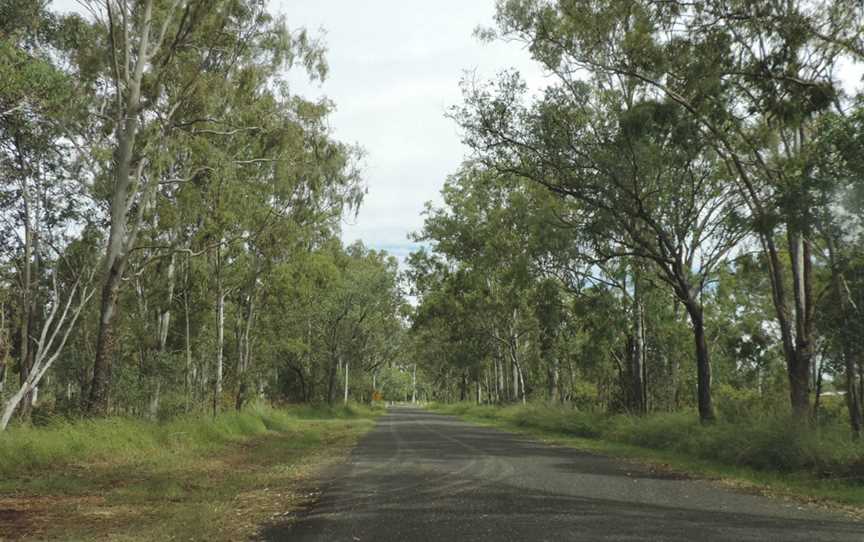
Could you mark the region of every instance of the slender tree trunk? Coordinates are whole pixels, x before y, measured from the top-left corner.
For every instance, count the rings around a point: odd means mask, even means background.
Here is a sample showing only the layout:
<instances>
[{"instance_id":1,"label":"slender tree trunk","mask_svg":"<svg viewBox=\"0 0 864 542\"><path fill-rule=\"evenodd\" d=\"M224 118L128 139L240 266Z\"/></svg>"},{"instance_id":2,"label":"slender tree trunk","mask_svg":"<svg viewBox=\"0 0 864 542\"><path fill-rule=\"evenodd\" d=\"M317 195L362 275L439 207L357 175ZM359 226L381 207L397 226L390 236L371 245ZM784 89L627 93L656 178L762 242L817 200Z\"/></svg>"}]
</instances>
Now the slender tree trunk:
<instances>
[{"instance_id":1,"label":"slender tree trunk","mask_svg":"<svg viewBox=\"0 0 864 542\"><path fill-rule=\"evenodd\" d=\"M697 370L697 400L700 419L703 423L712 422L715 417L712 400L711 389L711 371L710 356L705 333L704 324L703 308L697 300L691 298L686 307L691 320L695 347Z\"/></svg>"},{"instance_id":2,"label":"slender tree trunk","mask_svg":"<svg viewBox=\"0 0 864 542\"><path fill-rule=\"evenodd\" d=\"M344 376L344 404L346 405L348 404L349 390L349 363L347 362L343 364Z\"/></svg>"},{"instance_id":3,"label":"slender tree trunk","mask_svg":"<svg viewBox=\"0 0 864 542\"><path fill-rule=\"evenodd\" d=\"M417 387L416 378L416 369L417 367L416 362L413 366L412 379L412 404L416 404Z\"/></svg>"},{"instance_id":4,"label":"slender tree trunk","mask_svg":"<svg viewBox=\"0 0 864 542\"><path fill-rule=\"evenodd\" d=\"M862 411L862 399L858 385L860 377L858 371L860 364L860 359L856 359L860 354L860 350L857 346L855 339L848 331L849 323L853 316L850 309L851 304L845 284L845 279L837 262L836 243L832 235L826 235L830 262L832 285L841 316L841 324L838 331L845 372L846 399L849 418L850 428L855 439L860 438L864 424L864 411Z\"/></svg>"},{"instance_id":5,"label":"slender tree trunk","mask_svg":"<svg viewBox=\"0 0 864 542\"><path fill-rule=\"evenodd\" d=\"M191 343L190 320L188 297L188 290L184 295L185 336L185 363L184 378L185 410L189 412L190 406L190 402L192 390L192 381L193 375L191 374L192 366L192 348Z\"/></svg>"},{"instance_id":6,"label":"slender tree trunk","mask_svg":"<svg viewBox=\"0 0 864 542\"><path fill-rule=\"evenodd\" d=\"M245 322L240 334L239 347L239 369L238 374L239 384L236 402L236 409L240 411L245 401L245 397L248 387L247 376L251 361L251 332L255 315L254 291L247 296L247 308L245 316Z\"/></svg>"},{"instance_id":7,"label":"slender tree trunk","mask_svg":"<svg viewBox=\"0 0 864 542\"><path fill-rule=\"evenodd\" d=\"M217 287L216 298L216 369L215 394L213 400L215 405L222 396L222 374L225 352L225 292L220 283Z\"/></svg>"},{"instance_id":8,"label":"slender tree trunk","mask_svg":"<svg viewBox=\"0 0 864 542\"><path fill-rule=\"evenodd\" d=\"M506 379L505 360L503 355L500 351L500 345L497 347L496 362L498 377L498 402L503 404L506 400L506 394L507 390Z\"/></svg>"},{"instance_id":9,"label":"slender tree trunk","mask_svg":"<svg viewBox=\"0 0 864 542\"><path fill-rule=\"evenodd\" d=\"M122 275L122 270L119 265L109 268L108 276L103 286L100 307L100 317L93 376L90 387L90 392L87 405L87 411L92 414L106 415L108 411L110 399L109 395L114 351L114 322Z\"/></svg>"},{"instance_id":10,"label":"slender tree trunk","mask_svg":"<svg viewBox=\"0 0 864 542\"><path fill-rule=\"evenodd\" d=\"M28 386L22 385L4 404L2 415L0 415L0 431L4 431L7 427L17 407L21 402L26 394L30 391Z\"/></svg>"},{"instance_id":11,"label":"slender tree trunk","mask_svg":"<svg viewBox=\"0 0 864 542\"><path fill-rule=\"evenodd\" d=\"M340 364L337 352L331 352L331 361L328 373L328 383L327 396L328 404L332 405L335 399L336 388L337 384L336 380L337 376L337 369Z\"/></svg>"},{"instance_id":12,"label":"slender tree trunk","mask_svg":"<svg viewBox=\"0 0 864 542\"><path fill-rule=\"evenodd\" d=\"M629 374L630 384L631 410L638 414L645 414L644 384L643 380L644 370L644 345L642 293L638 272L634 272L633 282L634 290L632 313L633 331L633 340L631 345Z\"/></svg>"},{"instance_id":13,"label":"slender tree trunk","mask_svg":"<svg viewBox=\"0 0 864 542\"><path fill-rule=\"evenodd\" d=\"M554 352L552 355L553 362L552 363L552 370L551 389L550 398L553 403L561 402L560 383L560 359Z\"/></svg>"},{"instance_id":14,"label":"slender tree trunk","mask_svg":"<svg viewBox=\"0 0 864 542\"><path fill-rule=\"evenodd\" d=\"M796 329L793 362L789 369L790 397L794 416L800 420L807 420L811 414L810 395L810 382L809 375L812 363L814 342L812 335L812 320L810 316L812 308L812 266L809 243L804 237L803 232L789 234L790 259L792 263Z\"/></svg>"},{"instance_id":15,"label":"slender tree trunk","mask_svg":"<svg viewBox=\"0 0 864 542\"><path fill-rule=\"evenodd\" d=\"M519 379L521 391L521 400L523 405L527 404L527 395L523 372L520 366L517 365Z\"/></svg>"},{"instance_id":16,"label":"slender tree trunk","mask_svg":"<svg viewBox=\"0 0 864 542\"><path fill-rule=\"evenodd\" d=\"M514 356L511 362L512 366L512 371L513 375L512 378L513 390L512 401L518 401L519 397L519 371L517 363ZM513 353L510 354L513 356Z\"/></svg>"}]
</instances>

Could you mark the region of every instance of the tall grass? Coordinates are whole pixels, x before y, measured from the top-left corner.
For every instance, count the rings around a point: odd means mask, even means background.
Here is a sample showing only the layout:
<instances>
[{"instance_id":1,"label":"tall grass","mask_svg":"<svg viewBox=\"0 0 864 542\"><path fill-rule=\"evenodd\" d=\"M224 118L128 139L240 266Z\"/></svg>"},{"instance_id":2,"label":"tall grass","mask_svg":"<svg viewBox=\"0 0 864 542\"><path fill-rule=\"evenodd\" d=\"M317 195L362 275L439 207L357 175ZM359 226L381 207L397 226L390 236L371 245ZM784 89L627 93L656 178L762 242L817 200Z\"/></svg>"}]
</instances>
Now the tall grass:
<instances>
[{"instance_id":1,"label":"tall grass","mask_svg":"<svg viewBox=\"0 0 864 542\"><path fill-rule=\"evenodd\" d=\"M197 456L252 437L270 432L289 433L296 429L301 420L371 417L376 413L368 407L353 404L339 407L301 406L276 409L258 404L241 412L226 412L215 416L187 415L162 423L130 418L89 419L73 421L59 419L39 427L13 427L0 435L0 478L10 478L52 467L88 462L134 463L167 461L180 457Z\"/></svg>"},{"instance_id":2,"label":"tall grass","mask_svg":"<svg viewBox=\"0 0 864 542\"><path fill-rule=\"evenodd\" d=\"M852 441L847 427L837 419L832 419L813 428L801 430L786 416L773 412L723 419L709 425L701 425L693 412L651 414L646 416L608 415L576 411L570 408L536 404L495 407L462 403L453 405L437 405L436 409L477 419L494 420L518 427L530 428L563 435L595 439L672 452L700 459L759 470L780 472L809 471L821 476L864 480L864 443Z\"/></svg>"}]
</instances>

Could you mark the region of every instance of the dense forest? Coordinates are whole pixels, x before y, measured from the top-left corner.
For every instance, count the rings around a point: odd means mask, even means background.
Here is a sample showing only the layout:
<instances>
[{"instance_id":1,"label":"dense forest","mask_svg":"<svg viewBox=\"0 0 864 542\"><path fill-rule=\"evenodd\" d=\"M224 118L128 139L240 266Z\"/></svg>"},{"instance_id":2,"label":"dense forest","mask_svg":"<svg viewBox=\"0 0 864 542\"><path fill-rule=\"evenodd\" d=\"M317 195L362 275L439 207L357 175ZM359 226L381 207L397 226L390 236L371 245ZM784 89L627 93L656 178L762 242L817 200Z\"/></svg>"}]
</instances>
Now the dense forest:
<instances>
[{"instance_id":1,"label":"dense forest","mask_svg":"<svg viewBox=\"0 0 864 542\"><path fill-rule=\"evenodd\" d=\"M309 101L293 93L289 80L304 76L319 81L327 71L323 45L303 30L289 29L284 19L269 14L264 0L204 1L82 2L83 14L60 15L40 0L0 1L0 154L2 235L0 242L0 387L3 429L14 415L25 421L53 416L118 414L162 418L185 412L238 408L258 397L278 401L328 401L371 398L375 376L393 394L405 394L407 371L396 367L406 312L395 259L358 243L344 246L340 239L340 221L356 212L366 190L360 174L361 149L334 140L327 121L334 105L326 100Z\"/></svg>"},{"instance_id":2,"label":"dense forest","mask_svg":"<svg viewBox=\"0 0 864 542\"><path fill-rule=\"evenodd\" d=\"M864 57L860 2L702 2L501 0L493 27L477 29L479 39L520 42L548 76L543 90L532 89L515 70L487 82L465 77L462 102L448 112L469 150L462 165L444 184L442 205L428 205L423 229L412 236L422 246L402 266L385 252L342 242L340 226L363 201L362 148L335 140L328 122L334 103L295 95L291 82L301 76L317 81L328 75L324 44L303 29L292 29L261 0L82 2L82 13L59 14L45 2L10 0L0 3L0 218L0 387L3 429L13 419L36 422L58 415L128 415L164 420L180 413L240 409L249 402L327 402L422 399L497 404L544 401L592 412L630 413L693 411L703 423L744 411L787 412L800 428L820 419L841 420L858 436L864 419L864 229L864 109L857 66Z\"/></svg>"},{"instance_id":3,"label":"dense forest","mask_svg":"<svg viewBox=\"0 0 864 542\"><path fill-rule=\"evenodd\" d=\"M513 70L490 81L463 80L464 101L449 112L470 151L462 167L447 180L441 206L429 206L418 239L429 246L410 257L408 275L418 303L411 330L417 357L435 399L497 403L541 400L566 403L583 410L634 414L691 410L704 422L765 411L792 416L789 427L807 427L816 419L842 420L855 436L861 434L864 387L864 237L864 161L864 111L858 69L864 57L860 2L747 2L722 0L701 2L501 0L493 27L477 30L482 39L521 42L547 74L547 87L536 92Z\"/></svg>"}]
</instances>

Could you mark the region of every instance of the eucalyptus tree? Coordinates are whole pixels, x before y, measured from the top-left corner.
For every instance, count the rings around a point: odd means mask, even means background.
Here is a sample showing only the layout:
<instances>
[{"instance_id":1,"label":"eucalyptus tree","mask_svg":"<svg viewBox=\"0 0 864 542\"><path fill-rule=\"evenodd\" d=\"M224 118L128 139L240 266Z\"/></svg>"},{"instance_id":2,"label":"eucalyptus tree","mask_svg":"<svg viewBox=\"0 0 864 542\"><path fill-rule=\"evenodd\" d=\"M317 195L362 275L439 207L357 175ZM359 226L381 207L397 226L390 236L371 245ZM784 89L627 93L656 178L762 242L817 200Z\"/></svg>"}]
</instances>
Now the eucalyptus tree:
<instances>
[{"instance_id":1,"label":"eucalyptus tree","mask_svg":"<svg viewBox=\"0 0 864 542\"><path fill-rule=\"evenodd\" d=\"M826 296L821 308L823 319L821 331L829 339L834 356L842 360L850 425L853 435L860 437L864 423L864 346L861 323L860 284L855 280L860 273L862 245L864 241L862 217L864 208L864 185L861 180L864 175L864 163L860 150L864 144L864 110L860 95L853 108L848 111L825 115L820 119L810 143L806 148L805 163L812 171L813 183L818 191L818 205L815 211L815 226L824 240L820 251L827 268L831 293Z\"/></svg>"},{"instance_id":2,"label":"eucalyptus tree","mask_svg":"<svg viewBox=\"0 0 864 542\"><path fill-rule=\"evenodd\" d=\"M739 215L739 201L724 170L718 168L715 153L706 152L696 124L667 101L640 100L596 82L577 82L550 86L536 104L524 105L525 86L515 74L504 74L494 88L468 89L465 105L454 114L465 130L465 140L489 168L536 182L568 202L559 218L580 236L581 258L594 266L616 259L633 258L634 337L643 337L639 261L649 262L687 310L693 328L697 369L700 419L707 421L714 417L710 391L711 368L700 293L717 266L740 241L744 232ZM634 390L641 389L642 345L634 347ZM637 405L644 405L644 399L637 390Z\"/></svg>"},{"instance_id":3,"label":"eucalyptus tree","mask_svg":"<svg viewBox=\"0 0 864 542\"><path fill-rule=\"evenodd\" d=\"M56 277L63 253L71 239L70 228L84 228L87 221L85 216L84 185L78 178L73 149L64 139L63 125L73 120L81 112L83 100L78 93L75 80L59 67L68 57L65 41L77 34L76 19L56 16L47 11L44 2L11 1L0 7L0 72L4 74L0 89L0 172L7 181L0 189L0 218L3 222L3 232L0 236L3 265L12 265L17 301L8 305L13 309L17 338L15 351L21 391L27 394L22 410L26 418L30 405L29 392L35 393L41 375L38 367L55 356L39 332L53 325L66 325L68 313L53 314L42 309L62 305L61 291L50 277ZM19 396L8 411L14 410L20 401Z\"/></svg>"},{"instance_id":4,"label":"eucalyptus tree","mask_svg":"<svg viewBox=\"0 0 864 542\"><path fill-rule=\"evenodd\" d=\"M101 295L100 324L93 377L88 405L91 412L105 412L108 402L118 295L132 254L138 246L139 238L160 196L171 195L160 187L195 178L210 170L198 163L183 160L186 153L176 153L175 138L183 140L187 131L207 130L224 134L257 129L253 126L232 124L232 110L212 109L212 92L232 76L238 79L256 67L271 66L274 70L298 59L313 71L324 72L321 50L303 34L291 35L282 20L269 15L263 2L252 0L237 2L201 0L114 0L107 2L85 2L99 33L92 46L102 55L92 60L93 91L97 97L94 114L102 123L102 134L111 134L89 144L111 155L94 168L101 181L109 225ZM250 160L269 159L258 155Z\"/></svg>"},{"instance_id":5,"label":"eucalyptus tree","mask_svg":"<svg viewBox=\"0 0 864 542\"><path fill-rule=\"evenodd\" d=\"M79 275L80 268L62 269L58 264L51 273L51 288L43 316L40 320L38 326L30 329L33 334L32 358L26 374L17 390L3 402L0 417L0 431L5 430L16 410L27 397L37 389L41 380L62 354L70 335L75 328L76 323L95 291L92 285L93 272L85 271L85 275ZM61 274L66 276L58 278Z\"/></svg>"},{"instance_id":6,"label":"eucalyptus tree","mask_svg":"<svg viewBox=\"0 0 864 542\"><path fill-rule=\"evenodd\" d=\"M586 73L601 78L620 78L656 101L659 96L677 107L696 124L702 137L728 171L729 182L747 205L752 227L766 256L773 301L787 368L792 409L802 422L809 413L809 377L816 340L813 260L814 226L814 190L811 170L802 163L801 151L812 135L813 122L842 97L840 71L846 63L862 60L864 39L860 31L861 3L852 1L812 2L801 0L786 2L715 0L695 3L630 0L586 1L514 0L499 2L496 19L501 36L526 42L533 56L565 86L576 84ZM788 262L778 243L783 235ZM786 281L791 274L791 292Z\"/></svg>"}]
</instances>

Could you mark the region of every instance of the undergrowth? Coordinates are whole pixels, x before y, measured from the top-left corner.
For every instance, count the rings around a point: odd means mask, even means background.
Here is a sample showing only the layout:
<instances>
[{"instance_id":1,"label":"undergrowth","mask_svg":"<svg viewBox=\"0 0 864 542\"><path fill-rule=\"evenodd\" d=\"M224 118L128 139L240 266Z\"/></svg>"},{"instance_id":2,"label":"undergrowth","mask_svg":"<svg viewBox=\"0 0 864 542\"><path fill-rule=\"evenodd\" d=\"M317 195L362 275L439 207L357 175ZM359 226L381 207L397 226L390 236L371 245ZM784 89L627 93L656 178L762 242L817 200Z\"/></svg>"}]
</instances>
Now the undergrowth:
<instances>
[{"instance_id":1,"label":"undergrowth","mask_svg":"<svg viewBox=\"0 0 864 542\"><path fill-rule=\"evenodd\" d=\"M495 420L516 426L570 436L601 440L652 449L665 450L691 457L736 466L743 466L758 470L785 473L806 471L820 477L844 479L864 484L864 443L852 441L848 427L836 418L810 428L800 429L786 416L774 412L717 420L714 424L700 425L695 413L687 412L650 414L645 416L611 415L577 411L570 408L540 404L517 405L501 407L460 403L449 405L435 405L436 409L449 413L479 419Z\"/></svg>"},{"instance_id":2,"label":"undergrowth","mask_svg":"<svg viewBox=\"0 0 864 542\"><path fill-rule=\"evenodd\" d=\"M271 432L284 433L293 432L300 420L319 419L350 419L373 416L376 412L367 406L350 404L338 407L302 405L280 408L256 405L240 412L224 412L216 416L196 415L182 416L166 422L156 422L122 417L74 420L59 418L39 427L25 426L13 427L0 434L0 479L6 479L68 464L107 461L114 463L155 463L174 460L178 457L202 455L251 437Z\"/></svg>"}]
</instances>

